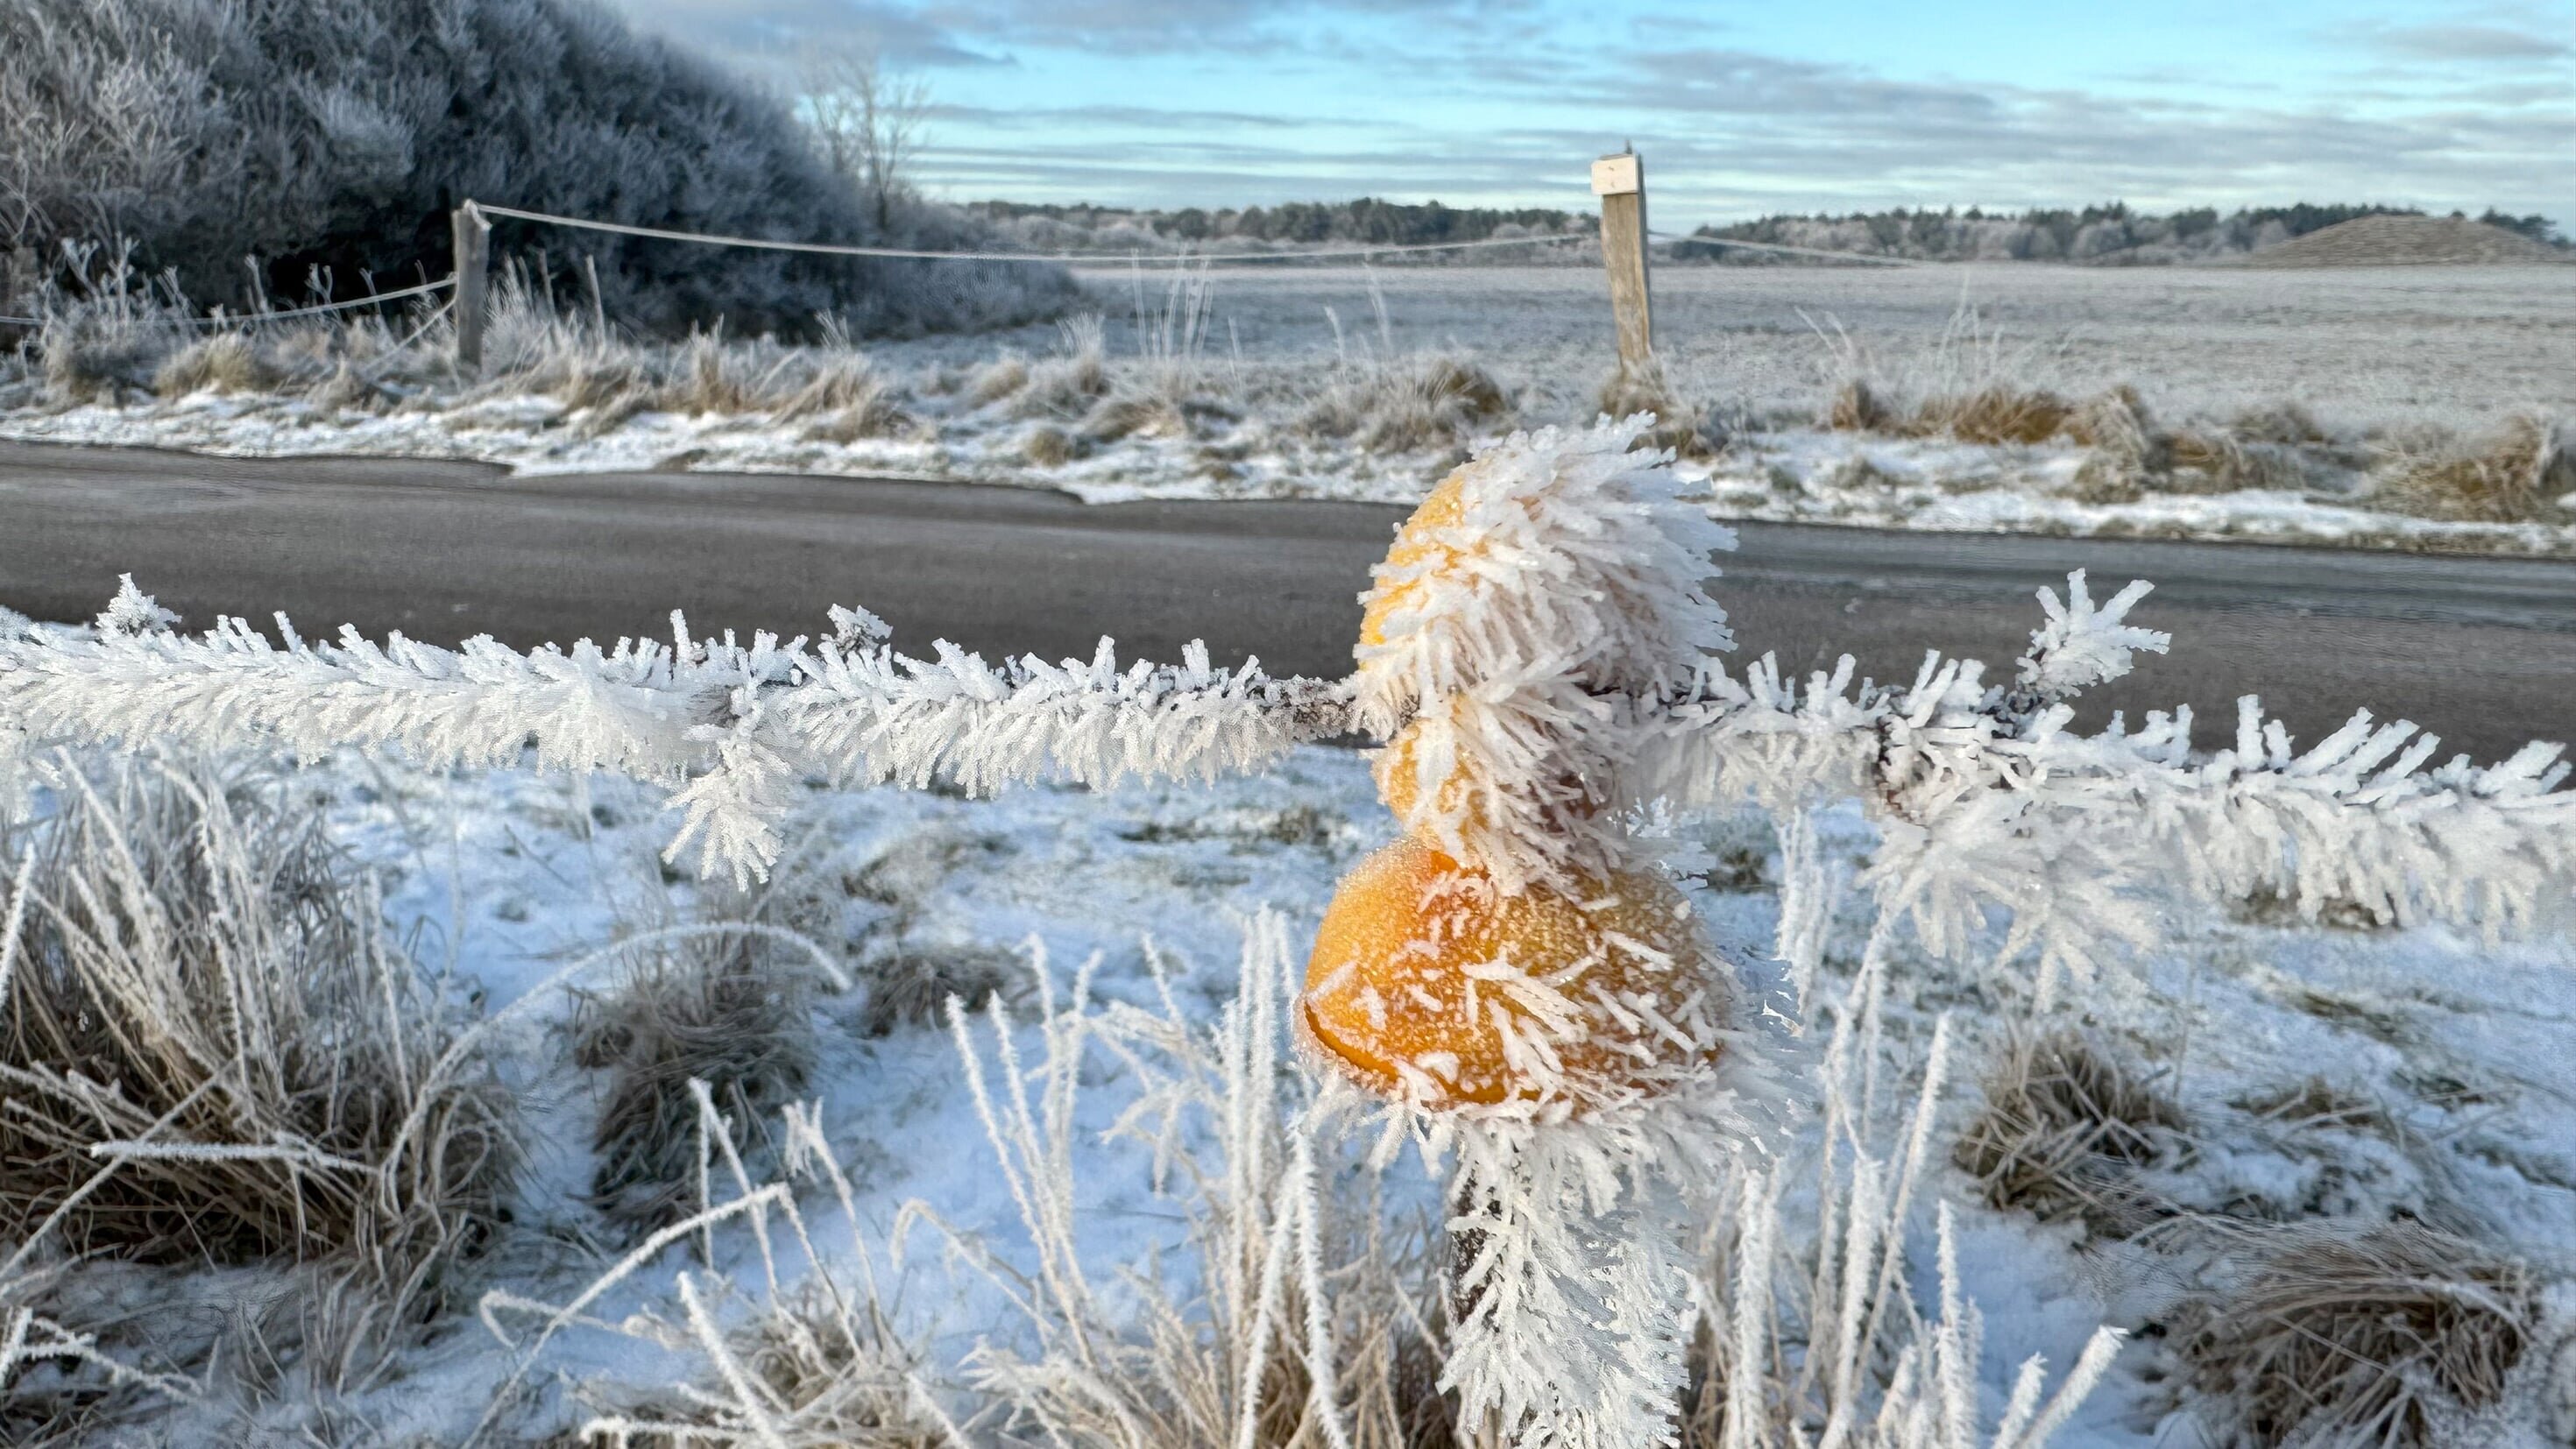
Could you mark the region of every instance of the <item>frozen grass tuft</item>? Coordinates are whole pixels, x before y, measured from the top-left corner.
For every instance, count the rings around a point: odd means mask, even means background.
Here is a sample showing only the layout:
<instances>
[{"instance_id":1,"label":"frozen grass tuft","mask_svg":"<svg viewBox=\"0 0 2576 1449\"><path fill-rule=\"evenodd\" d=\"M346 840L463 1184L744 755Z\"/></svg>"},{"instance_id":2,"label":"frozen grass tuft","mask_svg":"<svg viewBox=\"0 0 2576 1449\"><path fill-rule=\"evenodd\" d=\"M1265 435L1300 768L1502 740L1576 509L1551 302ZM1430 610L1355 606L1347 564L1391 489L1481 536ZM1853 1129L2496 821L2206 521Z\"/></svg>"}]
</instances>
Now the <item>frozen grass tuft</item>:
<instances>
[{"instance_id":1,"label":"frozen grass tuft","mask_svg":"<svg viewBox=\"0 0 2576 1449\"><path fill-rule=\"evenodd\" d=\"M1029 429L1022 439L1021 454L1025 461L1034 466L1045 468L1059 467L1078 455L1076 441L1064 429L1041 423Z\"/></svg>"},{"instance_id":2,"label":"frozen grass tuft","mask_svg":"<svg viewBox=\"0 0 2576 1449\"><path fill-rule=\"evenodd\" d=\"M2074 414L2074 406L2054 392L1994 384L1964 394L1938 395L1918 404L1908 428L1918 435L1940 435L1975 444L2038 444L2060 435Z\"/></svg>"},{"instance_id":3,"label":"frozen grass tuft","mask_svg":"<svg viewBox=\"0 0 2576 1449\"><path fill-rule=\"evenodd\" d=\"M617 1331L693 1347L705 1361L702 1386L675 1397L659 1384L610 1391L634 1406L587 1423L588 1443L640 1446L747 1443L804 1448L1022 1442L1142 1449L1447 1449L1456 1442L1438 1387L1438 1314L1416 1238L1387 1231L1384 1207L1345 1174L1320 1169L1297 1115L1305 1097L1280 1055L1289 958L1282 924L1266 915L1251 923L1237 997L1212 1032L1177 1006L1163 960L1147 954L1162 1008L1101 1004L1089 994L1096 959L1066 981L1032 953L1038 1019L1022 1024L993 1004L987 1037L955 1000L948 1009L962 1065L1034 1261L1009 1262L920 1203L906 1205L887 1246L861 1241L854 1194L810 1108L789 1104L781 1127L783 1176L763 1182L739 1158L709 1093L694 1098L718 1161L697 1214L668 1228L562 1310L511 1299L492 1308L548 1314L548 1336L660 1252L726 1219L749 1218L758 1255L758 1284L729 1294L713 1276L680 1275L678 1323L631 1317ZM979 1411L961 1426L922 1380L919 1355L899 1340L870 1264L924 1231L954 1248L949 1261L986 1276L1026 1321L988 1337L964 1360L964 1394ZM1078 1097L1106 1066L1133 1094L1109 1136L1128 1145L1179 1226L1157 1254L1117 1269L1087 1259L1073 1164L1095 1133L1075 1120ZM820 1254L797 1187L829 1193L851 1238Z\"/></svg>"},{"instance_id":4,"label":"frozen grass tuft","mask_svg":"<svg viewBox=\"0 0 2576 1449\"><path fill-rule=\"evenodd\" d=\"M820 360L804 383L777 405L774 413L780 421L809 421L804 434L811 439L840 443L901 435L917 426L894 390L863 356L853 354Z\"/></svg>"},{"instance_id":5,"label":"frozen grass tuft","mask_svg":"<svg viewBox=\"0 0 2576 1449\"><path fill-rule=\"evenodd\" d=\"M11 1111L0 1119L0 1237L23 1240L47 1232L64 1251L172 1263L331 1258L386 1293L415 1292L494 1224L515 1157L510 1106L476 1056L447 1060L462 1023L385 935L374 886L334 848L284 780L150 762L69 781L53 818L39 826L0 1059Z\"/></svg>"},{"instance_id":6,"label":"frozen grass tuft","mask_svg":"<svg viewBox=\"0 0 2576 1449\"><path fill-rule=\"evenodd\" d=\"M222 333L195 342L168 357L154 372L153 391L163 398L181 397L203 391L222 393L253 393L276 389L282 379L269 367L248 338L239 333Z\"/></svg>"},{"instance_id":7,"label":"frozen grass tuft","mask_svg":"<svg viewBox=\"0 0 2576 1449\"><path fill-rule=\"evenodd\" d=\"M774 410L780 404L779 362L757 358L750 349L729 347L712 335L695 332L679 347L651 401L656 410L688 415L736 414Z\"/></svg>"},{"instance_id":8,"label":"frozen grass tuft","mask_svg":"<svg viewBox=\"0 0 2576 1449\"><path fill-rule=\"evenodd\" d=\"M1895 409L1868 380L1848 377L1835 388L1820 420L1828 430L1851 432L1888 432L1894 430L1898 418Z\"/></svg>"},{"instance_id":9,"label":"frozen grass tuft","mask_svg":"<svg viewBox=\"0 0 2576 1449\"><path fill-rule=\"evenodd\" d=\"M2237 1282L2188 1304L2181 1346L2197 1389L2224 1407L2220 1442L2265 1449L2294 1445L2367 1445L2398 1449L2424 1444L2431 1421L2495 1405L2533 1338L2538 1299L2526 1264L2479 1244L2409 1220L2364 1226L2328 1222L2267 1230L2245 1241Z\"/></svg>"},{"instance_id":10,"label":"frozen grass tuft","mask_svg":"<svg viewBox=\"0 0 2576 1449\"><path fill-rule=\"evenodd\" d=\"M821 1129L817 1108L788 1103L778 1125L780 1175L762 1183L734 1142L734 1120L717 1111L711 1092L692 1083L693 1131L709 1144L708 1171L699 1179L693 1212L656 1233L562 1307L502 1294L487 1295L483 1317L491 1325L504 1313L543 1315L543 1325L519 1371L558 1333L583 1318L583 1310L677 1244L736 1219L748 1219L757 1256L758 1288L747 1290L721 1273L676 1275L676 1304L626 1317L612 1329L656 1347L694 1349L705 1363L705 1386L626 1382L584 1393L605 1406L582 1425L571 1441L601 1449L699 1449L703 1446L754 1444L781 1449L969 1449L970 1442L920 1375L920 1352L899 1337L875 1278L854 1185ZM798 1188L826 1194L847 1236L842 1242L823 1239L799 1198ZM505 1390L485 1416L486 1428L512 1394Z\"/></svg>"},{"instance_id":11,"label":"frozen grass tuft","mask_svg":"<svg viewBox=\"0 0 2576 1449\"><path fill-rule=\"evenodd\" d=\"M989 388L997 401L1008 396L1014 417L1063 420L1078 417L1110 389L1102 319L1096 314L1083 314L1060 323L1061 345L1058 353L1020 369L1017 388L1002 386L1011 375L1008 370L984 377L978 385L978 396Z\"/></svg>"},{"instance_id":12,"label":"frozen grass tuft","mask_svg":"<svg viewBox=\"0 0 2576 1449\"><path fill-rule=\"evenodd\" d=\"M1097 1004L1090 994L1097 957L1064 982L1034 953L1040 1055L1026 1066L1007 1040L1015 1027L998 1003L989 1010L995 1061L959 1004L950 1008L958 1049L1001 1170L1012 1184L1036 1263L1004 1266L917 1204L905 1210L960 1245L1023 1310L1036 1357L988 1339L966 1362L973 1386L1008 1408L1016 1431L1046 1442L1116 1449L1404 1449L1432 1443L1445 1425L1414 1393L1438 1351L1425 1254L1404 1250L1370 1196L1346 1193L1299 1117L1305 1095L1282 1059L1292 966L1284 923L1267 913L1249 922L1235 996L1211 1033L1176 1006L1167 962L1148 948L1160 1010ZM1074 1171L1076 1084L1092 1058L1124 1064L1135 1097L1110 1134L1137 1147L1183 1222L1179 1242L1157 1258L1125 1269L1111 1292L1081 1251Z\"/></svg>"},{"instance_id":13,"label":"frozen grass tuft","mask_svg":"<svg viewBox=\"0 0 2576 1449\"><path fill-rule=\"evenodd\" d=\"M1498 430L1509 420L1514 407L1500 384L1480 364L1451 354L1429 353L1395 359L1364 361L1347 365L1309 406L1299 426L1310 436L1352 440L1369 451L1453 453L1473 438Z\"/></svg>"},{"instance_id":14,"label":"frozen grass tuft","mask_svg":"<svg viewBox=\"0 0 2576 1449\"><path fill-rule=\"evenodd\" d=\"M1678 458L1705 460L1725 449L1730 429L1708 408L1682 400L1660 359L1651 360L1641 369L1622 364L1604 382L1596 400L1595 413L1620 420L1642 413L1652 413L1658 421L1642 438L1647 446L1672 450Z\"/></svg>"},{"instance_id":15,"label":"frozen grass tuft","mask_svg":"<svg viewBox=\"0 0 2576 1449\"><path fill-rule=\"evenodd\" d=\"M2417 430L2390 438L2376 500L2399 511L2436 519L2508 523L2563 517L2571 510L2561 500L2576 492L2576 429L2523 413L2485 436L2464 438L2444 430Z\"/></svg>"},{"instance_id":16,"label":"frozen grass tuft","mask_svg":"<svg viewBox=\"0 0 2576 1449\"><path fill-rule=\"evenodd\" d=\"M2145 1225L2138 1216L2149 1209L2129 1179L2135 1170L2166 1161L2181 1150L2188 1119L2158 1084L2098 1035L2067 1029L2040 1035L2019 1032L2006 1042L1983 1081L1984 1106L1964 1131L1952 1153L1956 1164L1978 1181L1989 1206L2030 1211L2045 1219L2078 1213L2097 1236L2125 1237Z\"/></svg>"},{"instance_id":17,"label":"frozen grass tuft","mask_svg":"<svg viewBox=\"0 0 2576 1449\"><path fill-rule=\"evenodd\" d=\"M1084 442L1095 444L1113 443L1132 437L1159 438L1179 438L1191 435L1190 419L1181 402L1158 391L1121 389L1099 399L1080 419L1075 431Z\"/></svg>"},{"instance_id":18,"label":"frozen grass tuft","mask_svg":"<svg viewBox=\"0 0 2576 1449\"><path fill-rule=\"evenodd\" d=\"M126 396L150 391L162 361L182 344L182 335L172 326L153 320L119 317L92 310L49 317L31 344L40 360L45 395L58 404L123 401Z\"/></svg>"},{"instance_id":19,"label":"frozen grass tuft","mask_svg":"<svg viewBox=\"0 0 2576 1449\"><path fill-rule=\"evenodd\" d=\"M2036 1357L2022 1363L2004 1413L1990 1428L1976 1387L1982 1350L1982 1317L1959 1286L1954 1213L1946 1201L1934 1213L1935 1305L1915 1299L1909 1240L1933 1150L1932 1129L1946 1085L1950 1032L1944 1019L1916 1060L1923 1074L1909 1104L1875 1100L1887 1050L1883 939L1874 936L1804 1093L1822 1107L1822 1147L1799 1160L1742 1170L1737 1191L1708 1226L1699 1301L1705 1307L1690 1348L1679 1422L1682 1449L1738 1449L1797 1444L1864 1444L1894 1449L1986 1449L1990 1444L2035 1447L2047 1443L2110 1367L2121 1335L2099 1329L2043 1402L2044 1367ZM1813 1174L1808 1188L1791 1181L1800 1172Z\"/></svg>"},{"instance_id":20,"label":"frozen grass tuft","mask_svg":"<svg viewBox=\"0 0 2576 1449\"><path fill-rule=\"evenodd\" d=\"M978 1011L1003 992L1010 982L1024 974L1020 956L1000 948L976 943L933 944L905 943L863 964L857 975L867 988L867 1001L858 1023L864 1035L885 1036L902 1027L923 1027L937 1024L952 998Z\"/></svg>"},{"instance_id":21,"label":"frozen grass tuft","mask_svg":"<svg viewBox=\"0 0 2576 1449\"><path fill-rule=\"evenodd\" d=\"M1007 349L998 357L973 369L964 380L964 390L971 404L981 407L1000 402L1018 393L1029 385L1031 374L1027 359L1016 352Z\"/></svg>"},{"instance_id":22,"label":"frozen grass tuft","mask_svg":"<svg viewBox=\"0 0 2576 1449\"><path fill-rule=\"evenodd\" d=\"M701 1191L706 1149L692 1088L701 1083L726 1112L756 1132L809 1084L816 1048L803 960L790 960L777 942L765 935L725 932L719 927L708 932L658 940L638 953L623 981L582 1000L572 1028L575 1064L607 1075L592 1147L596 1155L590 1203L609 1221L636 1239L687 1214Z\"/></svg>"}]
</instances>

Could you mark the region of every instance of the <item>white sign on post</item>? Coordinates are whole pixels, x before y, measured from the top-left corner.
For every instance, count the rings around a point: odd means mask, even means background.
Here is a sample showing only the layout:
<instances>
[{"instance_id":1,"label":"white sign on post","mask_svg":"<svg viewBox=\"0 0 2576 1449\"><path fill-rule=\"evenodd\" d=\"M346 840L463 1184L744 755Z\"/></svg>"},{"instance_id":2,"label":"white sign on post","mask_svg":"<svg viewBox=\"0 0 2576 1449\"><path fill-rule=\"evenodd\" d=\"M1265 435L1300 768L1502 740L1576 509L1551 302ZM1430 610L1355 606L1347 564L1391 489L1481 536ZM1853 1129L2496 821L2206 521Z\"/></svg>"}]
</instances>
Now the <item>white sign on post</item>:
<instances>
[{"instance_id":1,"label":"white sign on post","mask_svg":"<svg viewBox=\"0 0 2576 1449\"><path fill-rule=\"evenodd\" d=\"M1638 156L1631 154L1619 154L1601 157L1592 164L1591 173L1592 190L1596 196L1637 194L1642 189Z\"/></svg>"}]
</instances>

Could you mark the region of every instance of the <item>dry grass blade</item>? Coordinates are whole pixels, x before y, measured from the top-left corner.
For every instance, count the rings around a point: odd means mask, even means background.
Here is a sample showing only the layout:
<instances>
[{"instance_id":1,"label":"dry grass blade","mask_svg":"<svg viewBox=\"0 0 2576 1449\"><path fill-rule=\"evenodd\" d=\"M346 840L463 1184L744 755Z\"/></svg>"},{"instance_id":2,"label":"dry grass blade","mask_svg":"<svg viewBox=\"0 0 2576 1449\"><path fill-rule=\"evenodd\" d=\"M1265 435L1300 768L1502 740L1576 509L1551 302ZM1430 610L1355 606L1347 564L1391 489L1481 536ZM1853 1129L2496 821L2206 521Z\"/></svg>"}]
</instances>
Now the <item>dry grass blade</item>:
<instances>
[{"instance_id":1,"label":"dry grass blade","mask_svg":"<svg viewBox=\"0 0 2576 1449\"><path fill-rule=\"evenodd\" d=\"M2375 1446L2398 1449L2425 1443L2429 1416L2493 1405L2532 1339L2537 1299L2526 1265L2477 1243L2413 1222L2402 1221L2363 1227L2321 1223L2276 1229L2256 1239L2239 1282L2187 1304L2180 1343L2197 1389L2228 1406L2234 1442L2260 1449L2278 1446Z\"/></svg>"},{"instance_id":2,"label":"dry grass blade","mask_svg":"<svg viewBox=\"0 0 2576 1449\"><path fill-rule=\"evenodd\" d=\"M1954 1162L1979 1181L1990 1206L2031 1211L2044 1218L2079 1212L2096 1233L2124 1237L2138 1228L2147 1206L2127 1180L2134 1169L2160 1162L2179 1149L2188 1124L2183 1112L2151 1077L2134 1068L2096 1035L2062 1029L2045 1035L2018 1034L2007 1043L1983 1082L1985 1104L1954 1147Z\"/></svg>"}]
</instances>

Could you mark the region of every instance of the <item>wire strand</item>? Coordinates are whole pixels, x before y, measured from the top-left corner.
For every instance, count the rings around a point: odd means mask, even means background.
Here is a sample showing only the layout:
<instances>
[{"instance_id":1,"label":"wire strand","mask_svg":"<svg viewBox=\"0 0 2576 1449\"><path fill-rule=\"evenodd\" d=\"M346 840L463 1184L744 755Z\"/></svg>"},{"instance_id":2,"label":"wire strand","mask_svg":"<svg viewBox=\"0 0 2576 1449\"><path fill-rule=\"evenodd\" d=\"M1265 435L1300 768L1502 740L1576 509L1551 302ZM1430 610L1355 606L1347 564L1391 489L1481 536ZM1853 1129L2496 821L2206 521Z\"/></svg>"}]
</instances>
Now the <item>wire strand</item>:
<instances>
[{"instance_id":1,"label":"wire strand","mask_svg":"<svg viewBox=\"0 0 2576 1449\"><path fill-rule=\"evenodd\" d=\"M454 278L450 277L391 292L372 294L365 297L287 310L177 319L189 325L212 328L249 325L332 313L398 301L447 289L454 285ZM45 319L0 316L0 325L43 326Z\"/></svg>"},{"instance_id":2,"label":"wire strand","mask_svg":"<svg viewBox=\"0 0 2576 1449\"><path fill-rule=\"evenodd\" d=\"M1495 238L1448 243L1386 245L1268 254L1220 254L1170 255L941 251L802 242L693 233L555 215L475 202L481 215L656 239L815 254L906 259L1114 265L1214 265L1277 263L1513 246L1534 246L1594 239L1588 232L1525 238Z\"/></svg>"},{"instance_id":3,"label":"wire strand","mask_svg":"<svg viewBox=\"0 0 2576 1449\"><path fill-rule=\"evenodd\" d=\"M1803 247L1780 244L1758 243L1704 235L1649 232L1650 241L1666 245L1689 243L1745 250L1905 267L1929 265L1927 260Z\"/></svg>"}]
</instances>

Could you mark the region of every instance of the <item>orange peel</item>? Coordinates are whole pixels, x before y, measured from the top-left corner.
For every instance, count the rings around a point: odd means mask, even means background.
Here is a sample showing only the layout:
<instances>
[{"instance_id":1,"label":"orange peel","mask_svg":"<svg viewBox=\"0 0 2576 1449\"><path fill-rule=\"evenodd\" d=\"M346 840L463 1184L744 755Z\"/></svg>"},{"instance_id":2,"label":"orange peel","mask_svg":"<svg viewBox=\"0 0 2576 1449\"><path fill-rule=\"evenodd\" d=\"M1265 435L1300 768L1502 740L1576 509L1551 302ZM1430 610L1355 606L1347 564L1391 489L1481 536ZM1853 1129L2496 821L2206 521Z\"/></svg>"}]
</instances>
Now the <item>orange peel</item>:
<instances>
[{"instance_id":1,"label":"orange peel","mask_svg":"<svg viewBox=\"0 0 2576 1449\"><path fill-rule=\"evenodd\" d=\"M1419 812L1426 808L1436 817L1461 817L1481 821L1483 812L1473 803L1471 783L1464 771L1454 766L1435 784L1426 802L1422 788L1419 750L1425 727L1419 719L1405 725L1373 758L1372 770L1381 800L1408 830L1419 828Z\"/></svg>"},{"instance_id":2,"label":"orange peel","mask_svg":"<svg viewBox=\"0 0 2576 1449\"><path fill-rule=\"evenodd\" d=\"M1415 603L1430 580L1455 567L1460 552L1434 535L1462 524L1465 516L1464 484L1474 463L1455 469L1429 493L1400 527L1378 574L1382 580L1394 575L1396 582L1381 582L1365 596L1360 638L1363 651L1387 643L1386 626L1391 616Z\"/></svg>"},{"instance_id":3,"label":"orange peel","mask_svg":"<svg viewBox=\"0 0 2576 1449\"><path fill-rule=\"evenodd\" d=\"M1429 1109L1566 1098L1580 1105L1639 1093L1714 1059L1721 977L1686 900L1674 886L1648 871L1623 872L1566 893L1537 885L1506 895L1484 871L1461 864L1421 837L1406 837L1371 856L1342 879L1320 928L1298 1012L1299 1036L1318 1058L1372 1092Z\"/></svg>"}]
</instances>

